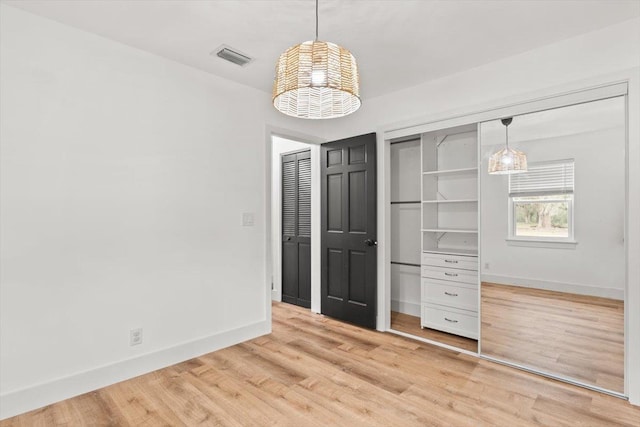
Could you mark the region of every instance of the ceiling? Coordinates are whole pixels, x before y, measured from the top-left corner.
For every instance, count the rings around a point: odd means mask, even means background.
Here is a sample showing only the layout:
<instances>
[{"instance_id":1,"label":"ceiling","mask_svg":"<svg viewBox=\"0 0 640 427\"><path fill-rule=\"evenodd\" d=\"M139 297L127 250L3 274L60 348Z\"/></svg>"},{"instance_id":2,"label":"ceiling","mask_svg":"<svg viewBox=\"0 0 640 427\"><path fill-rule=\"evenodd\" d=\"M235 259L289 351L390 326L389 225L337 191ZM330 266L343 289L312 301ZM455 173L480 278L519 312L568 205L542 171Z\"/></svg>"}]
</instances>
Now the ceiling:
<instances>
[{"instance_id":1,"label":"ceiling","mask_svg":"<svg viewBox=\"0 0 640 427\"><path fill-rule=\"evenodd\" d=\"M409 0L319 0L319 39L336 43L351 50L358 62L361 78L361 92L363 99L378 96L461 71L640 16L640 0ZM315 4L313 0L194 1L188 0L137 1L105 0L24 0L5 3L77 28L82 29L270 93L276 59L288 47L315 37ZM209 54L223 43L255 58L253 62L242 68Z\"/></svg>"}]
</instances>

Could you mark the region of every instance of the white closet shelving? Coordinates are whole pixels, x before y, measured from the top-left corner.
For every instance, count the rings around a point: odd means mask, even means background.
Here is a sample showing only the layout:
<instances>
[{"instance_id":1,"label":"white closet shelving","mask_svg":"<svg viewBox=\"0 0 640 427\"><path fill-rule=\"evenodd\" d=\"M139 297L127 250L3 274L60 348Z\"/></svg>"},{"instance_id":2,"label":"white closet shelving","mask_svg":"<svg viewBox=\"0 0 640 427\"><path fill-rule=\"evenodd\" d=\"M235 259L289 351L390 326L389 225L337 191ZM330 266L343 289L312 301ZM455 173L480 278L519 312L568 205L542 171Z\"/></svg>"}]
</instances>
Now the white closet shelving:
<instances>
[{"instance_id":1,"label":"white closet shelving","mask_svg":"<svg viewBox=\"0 0 640 427\"><path fill-rule=\"evenodd\" d=\"M477 132L476 125L422 134L422 249L432 251L451 254L477 254L478 240L478 203Z\"/></svg>"}]
</instances>

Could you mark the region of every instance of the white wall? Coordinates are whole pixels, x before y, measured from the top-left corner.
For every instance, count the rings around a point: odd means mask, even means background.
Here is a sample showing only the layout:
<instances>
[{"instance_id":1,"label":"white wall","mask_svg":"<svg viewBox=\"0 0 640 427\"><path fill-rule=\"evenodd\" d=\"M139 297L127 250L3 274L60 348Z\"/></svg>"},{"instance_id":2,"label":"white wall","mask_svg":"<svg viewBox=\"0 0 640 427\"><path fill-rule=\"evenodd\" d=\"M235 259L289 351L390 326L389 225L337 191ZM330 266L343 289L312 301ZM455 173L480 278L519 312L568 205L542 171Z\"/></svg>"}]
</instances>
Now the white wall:
<instances>
[{"instance_id":1,"label":"white wall","mask_svg":"<svg viewBox=\"0 0 640 427\"><path fill-rule=\"evenodd\" d=\"M574 225L576 245L561 245L527 246L508 244L508 175L491 176L481 172L481 245L482 261L481 272L483 281L524 286L624 300L625 274L624 222L625 200L625 101L624 96L610 99L515 117L509 132L510 146L525 152L529 163L568 159L575 160ZM481 124L481 139L482 171L487 171L489 155L504 146L504 127L499 120Z\"/></svg>"},{"instance_id":2,"label":"white wall","mask_svg":"<svg viewBox=\"0 0 640 427\"><path fill-rule=\"evenodd\" d=\"M640 19L636 18L625 22L465 71L387 95L364 100L362 108L348 119L337 120L326 130L325 137L330 140L337 139L370 131L372 126L376 126L378 135L378 210L380 214L378 220L379 257L378 262L378 328L383 330L389 326L390 295L390 272L385 263L390 257L389 207L385 206L389 199L389 147L384 138L385 132L508 106L540 98L622 80L629 82L628 171L629 198L628 203L628 219L627 308L640 306L640 225L634 218L640 217L640 107ZM627 338L628 394L631 402L640 406L640 369L634 361L640 359L640 311L626 309L627 329L624 334Z\"/></svg>"},{"instance_id":3,"label":"white wall","mask_svg":"<svg viewBox=\"0 0 640 427\"><path fill-rule=\"evenodd\" d=\"M272 299L280 302L282 298L282 248L281 231L282 225L281 176L281 157L282 153L310 149L312 168L311 172L312 182L311 194L312 202L311 224L312 229L311 294L311 310L319 314L321 301L320 294L320 262L319 237L320 219L319 212L320 194L319 145L300 142L274 135L272 139L271 197L272 203L271 207L272 253L273 282Z\"/></svg>"},{"instance_id":4,"label":"white wall","mask_svg":"<svg viewBox=\"0 0 640 427\"><path fill-rule=\"evenodd\" d=\"M0 414L3 418L270 332L270 294L264 242L269 234L264 224L269 215L265 177L270 159L265 142L266 124L287 128L314 129L313 125L286 118L273 110L267 94L1 4L0 84L2 121L1 137L1 163ZM143 327L143 344L129 347L129 329ZM254 213L254 226L242 227L243 212Z\"/></svg>"}]
</instances>

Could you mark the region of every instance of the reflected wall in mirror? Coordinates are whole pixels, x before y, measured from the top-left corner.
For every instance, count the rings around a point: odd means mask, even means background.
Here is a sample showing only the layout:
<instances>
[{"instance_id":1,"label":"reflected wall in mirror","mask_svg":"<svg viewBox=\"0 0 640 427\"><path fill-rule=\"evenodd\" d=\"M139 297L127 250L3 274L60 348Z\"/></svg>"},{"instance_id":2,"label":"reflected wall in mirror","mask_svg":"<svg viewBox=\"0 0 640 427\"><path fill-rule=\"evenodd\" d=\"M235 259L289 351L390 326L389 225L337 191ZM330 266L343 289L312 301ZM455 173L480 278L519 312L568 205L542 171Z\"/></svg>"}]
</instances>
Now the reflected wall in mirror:
<instances>
[{"instance_id":1,"label":"reflected wall in mirror","mask_svg":"<svg viewBox=\"0 0 640 427\"><path fill-rule=\"evenodd\" d=\"M514 117L509 129L509 145L526 153L529 167L526 173L506 175L488 175L488 157L504 144L504 128L498 119L480 125L482 166L481 172L480 241L481 271L481 354L538 371L619 393L624 394L624 303L626 260L625 252L626 130L625 96L607 99Z\"/></svg>"}]
</instances>

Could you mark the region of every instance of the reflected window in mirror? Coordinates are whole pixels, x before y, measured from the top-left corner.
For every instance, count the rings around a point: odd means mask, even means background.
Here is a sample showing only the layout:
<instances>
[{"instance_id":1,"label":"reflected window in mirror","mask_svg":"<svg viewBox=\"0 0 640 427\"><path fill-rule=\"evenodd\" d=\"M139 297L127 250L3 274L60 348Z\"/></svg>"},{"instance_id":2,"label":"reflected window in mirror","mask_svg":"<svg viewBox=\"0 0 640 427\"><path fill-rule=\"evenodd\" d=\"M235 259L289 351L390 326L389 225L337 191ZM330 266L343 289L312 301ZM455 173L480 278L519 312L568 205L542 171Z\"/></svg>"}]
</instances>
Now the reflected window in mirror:
<instances>
[{"instance_id":1,"label":"reflected window in mirror","mask_svg":"<svg viewBox=\"0 0 640 427\"><path fill-rule=\"evenodd\" d=\"M530 164L527 172L509 176L509 239L540 241L573 241L574 169L574 159L536 163Z\"/></svg>"}]
</instances>

